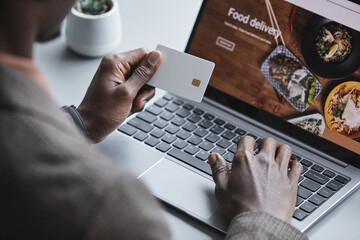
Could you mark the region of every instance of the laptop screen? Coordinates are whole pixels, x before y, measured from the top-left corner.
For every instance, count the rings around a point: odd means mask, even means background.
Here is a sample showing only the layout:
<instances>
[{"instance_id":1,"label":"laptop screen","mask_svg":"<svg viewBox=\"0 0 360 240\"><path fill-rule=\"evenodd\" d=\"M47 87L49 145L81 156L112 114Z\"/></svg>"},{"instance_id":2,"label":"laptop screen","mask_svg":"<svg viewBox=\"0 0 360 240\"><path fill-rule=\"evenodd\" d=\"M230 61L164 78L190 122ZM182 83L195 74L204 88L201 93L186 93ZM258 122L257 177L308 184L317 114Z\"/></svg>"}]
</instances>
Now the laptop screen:
<instances>
[{"instance_id":1,"label":"laptop screen","mask_svg":"<svg viewBox=\"0 0 360 240\"><path fill-rule=\"evenodd\" d=\"M186 51L192 54L215 62L216 66L210 82L210 86L274 115L282 118L303 129L317 135L351 151L360 154L360 28L360 16L359 5L355 1L337 1L337 5L333 8L329 8L329 13L336 13L338 8L352 13L346 15L351 21L352 25L346 24L349 19L344 19L341 23L314 13L323 13L324 6L314 6L312 10L302 8L310 1L258 0L254 1L242 0L209 0L204 3L189 45ZM302 2L302 7L296 6L289 2ZM339 19L338 15L334 14L334 19ZM339 2L347 5L339 6ZM354 4L351 9L348 4ZM331 2L325 0L319 2Z\"/></svg>"}]
</instances>

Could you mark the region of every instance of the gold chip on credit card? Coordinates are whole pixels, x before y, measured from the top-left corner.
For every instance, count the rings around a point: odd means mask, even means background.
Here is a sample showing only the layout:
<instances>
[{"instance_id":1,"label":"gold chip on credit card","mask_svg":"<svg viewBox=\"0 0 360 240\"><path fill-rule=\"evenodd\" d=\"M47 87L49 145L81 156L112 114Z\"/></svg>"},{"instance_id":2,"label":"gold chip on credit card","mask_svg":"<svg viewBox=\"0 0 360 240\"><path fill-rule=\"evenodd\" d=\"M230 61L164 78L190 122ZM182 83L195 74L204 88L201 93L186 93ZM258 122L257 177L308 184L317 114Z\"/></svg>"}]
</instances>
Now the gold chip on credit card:
<instances>
[{"instance_id":1,"label":"gold chip on credit card","mask_svg":"<svg viewBox=\"0 0 360 240\"><path fill-rule=\"evenodd\" d=\"M199 87L201 83L201 81L197 79L193 79L192 84L194 86Z\"/></svg>"}]
</instances>

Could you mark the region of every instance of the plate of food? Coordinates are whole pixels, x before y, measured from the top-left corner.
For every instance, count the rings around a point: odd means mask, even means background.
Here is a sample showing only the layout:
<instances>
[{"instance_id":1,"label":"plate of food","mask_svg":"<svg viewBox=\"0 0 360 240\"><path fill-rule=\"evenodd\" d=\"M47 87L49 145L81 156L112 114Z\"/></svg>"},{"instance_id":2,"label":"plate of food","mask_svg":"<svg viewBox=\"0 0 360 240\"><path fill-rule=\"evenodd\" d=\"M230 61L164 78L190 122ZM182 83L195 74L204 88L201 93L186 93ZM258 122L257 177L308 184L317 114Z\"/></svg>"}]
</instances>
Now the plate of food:
<instances>
[{"instance_id":1,"label":"plate of food","mask_svg":"<svg viewBox=\"0 0 360 240\"><path fill-rule=\"evenodd\" d=\"M321 84L301 62L296 57L296 56L285 47L280 45L271 53L263 63L261 67L261 71L266 78L283 97L295 108L299 111L305 111L309 106L313 105L316 98L321 91Z\"/></svg>"},{"instance_id":2,"label":"plate of food","mask_svg":"<svg viewBox=\"0 0 360 240\"><path fill-rule=\"evenodd\" d=\"M329 19L314 15L308 22L303 31L301 46L303 56L310 69L317 74L325 78L332 79L338 79L343 78L355 72L360 66L360 32L359 32Z\"/></svg>"},{"instance_id":3,"label":"plate of food","mask_svg":"<svg viewBox=\"0 0 360 240\"><path fill-rule=\"evenodd\" d=\"M325 121L322 115L318 113L314 114L312 114L295 118L287 120L289 122L316 135L321 136L323 133L325 129Z\"/></svg>"},{"instance_id":4,"label":"plate of food","mask_svg":"<svg viewBox=\"0 0 360 240\"><path fill-rule=\"evenodd\" d=\"M324 112L326 123L331 130L339 133L353 139L360 137L360 82L350 81L338 85L329 94L325 103Z\"/></svg>"}]
</instances>

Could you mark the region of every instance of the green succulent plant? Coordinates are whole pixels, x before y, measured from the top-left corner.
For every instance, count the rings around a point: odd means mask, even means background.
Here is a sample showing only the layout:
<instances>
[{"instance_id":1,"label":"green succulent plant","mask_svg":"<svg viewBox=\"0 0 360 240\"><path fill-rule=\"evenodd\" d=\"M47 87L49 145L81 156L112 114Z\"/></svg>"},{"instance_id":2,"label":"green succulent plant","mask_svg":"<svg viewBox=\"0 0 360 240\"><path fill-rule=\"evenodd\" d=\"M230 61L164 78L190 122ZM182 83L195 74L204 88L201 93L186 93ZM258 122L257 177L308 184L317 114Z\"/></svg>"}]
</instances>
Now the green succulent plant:
<instances>
[{"instance_id":1,"label":"green succulent plant","mask_svg":"<svg viewBox=\"0 0 360 240\"><path fill-rule=\"evenodd\" d=\"M110 9L110 7L107 2L107 0L79 0L76 4L75 8L80 12L91 15L98 15L102 14L106 12Z\"/></svg>"}]
</instances>

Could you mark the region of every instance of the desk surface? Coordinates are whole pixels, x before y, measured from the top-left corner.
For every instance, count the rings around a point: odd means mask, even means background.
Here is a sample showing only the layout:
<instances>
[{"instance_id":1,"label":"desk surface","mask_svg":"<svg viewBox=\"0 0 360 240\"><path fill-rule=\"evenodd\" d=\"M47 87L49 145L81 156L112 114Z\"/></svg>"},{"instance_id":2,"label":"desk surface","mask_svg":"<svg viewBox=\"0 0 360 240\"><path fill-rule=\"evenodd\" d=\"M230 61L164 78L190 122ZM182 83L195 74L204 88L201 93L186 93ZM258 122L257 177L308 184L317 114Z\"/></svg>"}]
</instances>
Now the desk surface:
<instances>
[{"instance_id":1,"label":"desk surface","mask_svg":"<svg viewBox=\"0 0 360 240\"><path fill-rule=\"evenodd\" d=\"M129 1L119 0L123 30L123 40L116 52L121 52L140 47L146 47L153 50L159 42L179 50L184 50L202 0L154 0L150 1L142 0ZM36 61L43 71L50 84L53 96L60 105L78 105L82 99L101 59L93 59L83 58L71 52L66 46L63 33L59 38L51 42L35 45L34 56ZM358 225L360 213L360 191L357 191L348 198L306 233L311 240L330 239L358 239L360 235L360 229ZM224 239L223 235L186 215L168 206L164 206L164 211L173 235L173 239Z\"/></svg>"}]
</instances>

